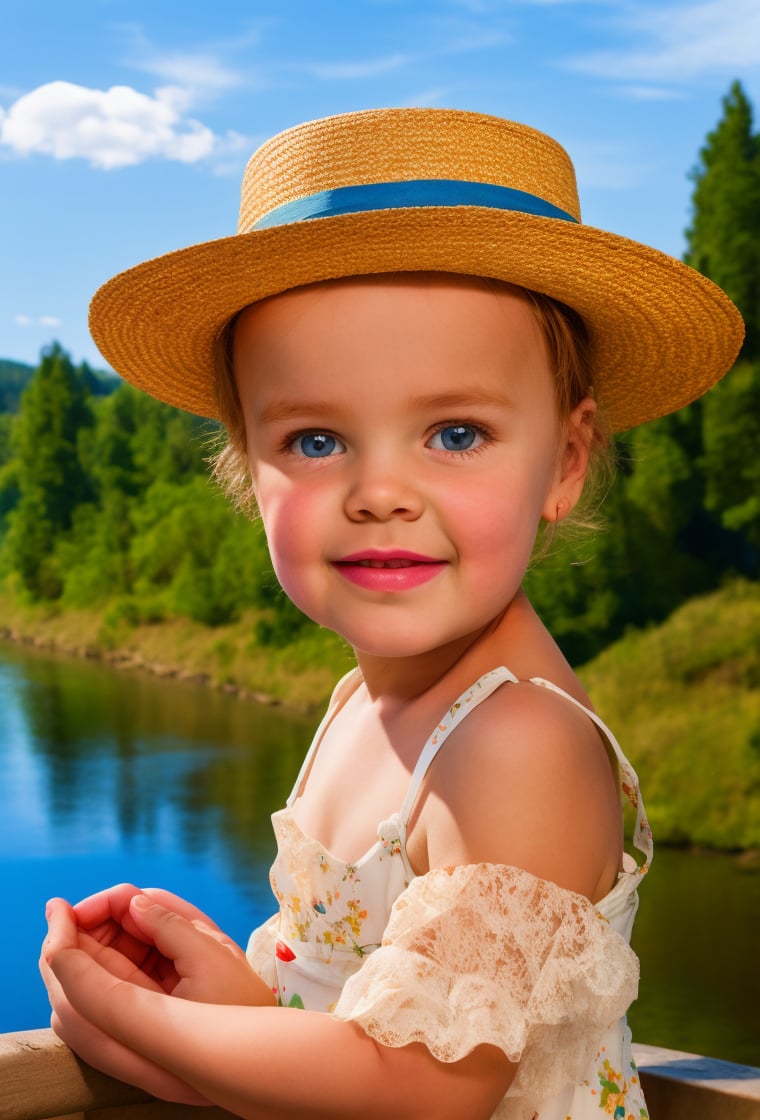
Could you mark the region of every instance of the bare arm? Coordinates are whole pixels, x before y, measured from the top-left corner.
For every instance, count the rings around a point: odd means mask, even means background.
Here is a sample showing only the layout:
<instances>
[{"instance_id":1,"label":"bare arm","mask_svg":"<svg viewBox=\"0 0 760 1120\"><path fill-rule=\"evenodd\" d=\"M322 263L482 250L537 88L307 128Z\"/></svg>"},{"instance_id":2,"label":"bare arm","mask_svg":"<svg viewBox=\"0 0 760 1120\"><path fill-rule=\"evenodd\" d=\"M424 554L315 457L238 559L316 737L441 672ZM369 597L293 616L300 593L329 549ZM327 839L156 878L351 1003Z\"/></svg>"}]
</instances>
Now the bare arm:
<instances>
[{"instance_id":1,"label":"bare arm","mask_svg":"<svg viewBox=\"0 0 760 1120\"><path fill-rule=\"evenodd\" d=\"M76 929L62 905L53 916L47 957L63 994L78 1017L65 1040L78 1050L77 1020L198 1094L245 1117L354 1117L358 1110L370 1117L435 1115L439 1117L489 1117L513 1079L515 1069L498 1049L481 1044L460 1062L440 1063L421 1043L395 1048L380 1046L356 1025L302 1010L256 1006L221 1006L195 997L189 975L186 999L178 999L107 973L76 945ZM471 715L433 773L424 830L431 868L482 862L512 864L593 899L614 874L619 856L619 804L604 749L588 719L559 698L514 687ZM207 936L171 914L165 930L154 928L152 936L176 962L183 956L176 944L177 933ZM194 940L185 956L194 960Z\"/></svg>"},{"instance_id":2,"label":"bare arm","mask_svg":"<svg viewBox=\"0 0 760 1120\"><path fill-rule=\"evenodd\" d=\"M390 1111L401 1120L420 1116L420 1112L441 1117L489 1117L508 1086L514 1069L496 1048L481 1046L460 1062L445 1064L434 1059L424 1046L417 1044L397 1049L379 1046L357 1027L322 1014L287 1008L224 1006L182 1000L115 978L76 945L76 927L64 904L56 903L51 911L46 958L76 1015L128 1052L139 1056L200 1095L244 1117L282 1119L307 1115L354 1118L357 1113L385 1120ZM77 1034L66 1039L77 1050Z\"/></svg>"}]
</instances>

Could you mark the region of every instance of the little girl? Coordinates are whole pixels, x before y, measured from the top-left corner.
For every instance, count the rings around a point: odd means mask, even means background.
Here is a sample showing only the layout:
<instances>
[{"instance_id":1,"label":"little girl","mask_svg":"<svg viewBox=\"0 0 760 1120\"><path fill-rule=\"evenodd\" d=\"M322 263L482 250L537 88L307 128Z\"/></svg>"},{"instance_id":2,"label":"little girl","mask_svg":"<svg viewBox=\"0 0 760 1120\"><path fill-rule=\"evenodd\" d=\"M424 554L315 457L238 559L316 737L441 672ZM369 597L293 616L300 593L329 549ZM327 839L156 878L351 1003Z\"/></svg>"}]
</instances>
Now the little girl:
<instances>
[{"instance_id":1,"label":"little girl","mask_svg":"<svg viewBox=\"0 0 760 1120\"><path fill-rule=\"evenodd\" d=\"M581 224L572 165L559 145L531 129L479 114L413 109L358 113L311 123L277 136L254 155L244 176L239 234L152 260L111 280L93 300L91 326L101 351L121 374L164 401L225 421L230 440L217 468L232 490L249 491L262 518L276 573L287 595L311 618L346 638L358 665L338 686L286 806L273 816L279 851L270 876L279 911L251 937L247 955L198 910L167 892L121 885L72 906L53 899L41 965L51 1000L53 1029L88 1062L171 1101L218 1104L244 1117L501 1117L549 1120L647 1116L624 1016L637 991L638 965L628 943L651 842L635 774L520 588L539 530L571 515L612 431L622 430L687 404L726 373L743 335L738 314L719 289L675 259ZM623 853L620 792L636 809L634 842L643 863Z\"/></svg>"}]
</instances>

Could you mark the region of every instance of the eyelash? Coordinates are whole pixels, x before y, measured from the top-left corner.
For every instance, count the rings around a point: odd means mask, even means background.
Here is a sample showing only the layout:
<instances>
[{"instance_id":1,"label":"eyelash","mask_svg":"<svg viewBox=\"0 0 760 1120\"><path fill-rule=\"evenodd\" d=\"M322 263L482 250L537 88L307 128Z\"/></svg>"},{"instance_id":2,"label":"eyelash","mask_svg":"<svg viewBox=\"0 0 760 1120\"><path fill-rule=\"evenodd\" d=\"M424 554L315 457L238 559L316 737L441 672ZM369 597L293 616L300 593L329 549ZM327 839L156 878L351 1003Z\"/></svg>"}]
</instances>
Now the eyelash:
<instances>
[{"instance_id":1,"label":"eyelash","mask_svg":"<svg viewBox=\"0 0 760 1120\"><path fill-rule=\"evenodd\" d=\"M317 427L300 430L289 434L283 439L280 450L284 454L290 454L300 458L309 458L318 459L318 456L312 457L300 454L294 449L294 445L301 439L308 436L320 436L334 439L339 443L345 446L344 441L328 429L316 428ZM326 459L332 456L325 456Z\"/></svg>"},{"instance_id":2,"label":"eyelash","mask_svg":"<svg viewBox=\"0 0 760 1120\"><path fill-rule=\"evenodd\" d=\"M477 446L455 451L444 449L435 449L452 457L459 458L471 457L485 451L493 441L494 437L491 431L479 423L458 418L459 419L444 421L434 426L426 440L426 446L439 433L449 428L462 427L471 429L479 436L481 441Z\"/></svg>"},{"instance_id":3,"label":"eyelash","mask_svg":"<svg viewBox=\"0 0 760 1120\"><path fill-rule=\"evenodd\" d=\"M494 438L491 431L479 423L461 419L443 421L437 424L430 430L425 439L425 445L428 446L431 440L439 433L449 428L462 427L472 429L481 439L477 446L456 451L443 448L435 449L441 453L457 458L470 457L485 451ZM298 440L310 435L318 435L335 439L339 443L345 445L344 441L328 429L316 428L309 428L290 433L283 439L281 446L281 453L296 455L305 458L313 458L305 455L300 455L293 449Z\"/></svg>"}]
</instances>

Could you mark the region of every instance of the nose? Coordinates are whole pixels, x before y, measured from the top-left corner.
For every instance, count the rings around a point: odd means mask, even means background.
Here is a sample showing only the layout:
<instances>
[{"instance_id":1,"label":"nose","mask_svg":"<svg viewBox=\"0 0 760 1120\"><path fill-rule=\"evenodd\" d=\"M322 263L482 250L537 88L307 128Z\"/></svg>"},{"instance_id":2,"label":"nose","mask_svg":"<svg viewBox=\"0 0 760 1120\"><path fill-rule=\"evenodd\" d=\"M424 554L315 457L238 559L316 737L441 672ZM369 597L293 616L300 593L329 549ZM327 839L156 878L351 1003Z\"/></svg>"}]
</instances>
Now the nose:
<instances>
[{"instance_id":1,"label":"nose","mask_svg":"<svg viewBox=\"0 0 760 1120\"><path fill-rule=\"evenodd\" d=\"M354 473L345 498L344 507L347 517L353 521L374 521L383 522L395 519L414 521L420 516L424 508L424 499L412 473L399 465L366 463Z\"/></svg>"}]
</instances>

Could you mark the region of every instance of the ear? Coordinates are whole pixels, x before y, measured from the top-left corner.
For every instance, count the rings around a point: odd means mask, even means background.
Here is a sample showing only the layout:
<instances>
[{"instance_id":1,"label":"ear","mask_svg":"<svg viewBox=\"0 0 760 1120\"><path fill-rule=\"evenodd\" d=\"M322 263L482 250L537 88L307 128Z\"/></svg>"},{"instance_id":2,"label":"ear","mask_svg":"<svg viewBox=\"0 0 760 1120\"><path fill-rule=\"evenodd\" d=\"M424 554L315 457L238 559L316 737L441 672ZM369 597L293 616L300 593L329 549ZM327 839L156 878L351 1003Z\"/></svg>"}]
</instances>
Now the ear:
<instances>
[{"instance_id":1,"label":"ear","mask_svg":"<svg viewBox=\"0 0 760 1120\"><path fill-rule=\"evenodd\" d=\"M586 476L595 430L596 402L590 397L582 400L571 413L564 425L561 434L554 477L542 510L542 518L548 522L558 522L570 513L581 497Z\"/></svg>"}]
</instances>

